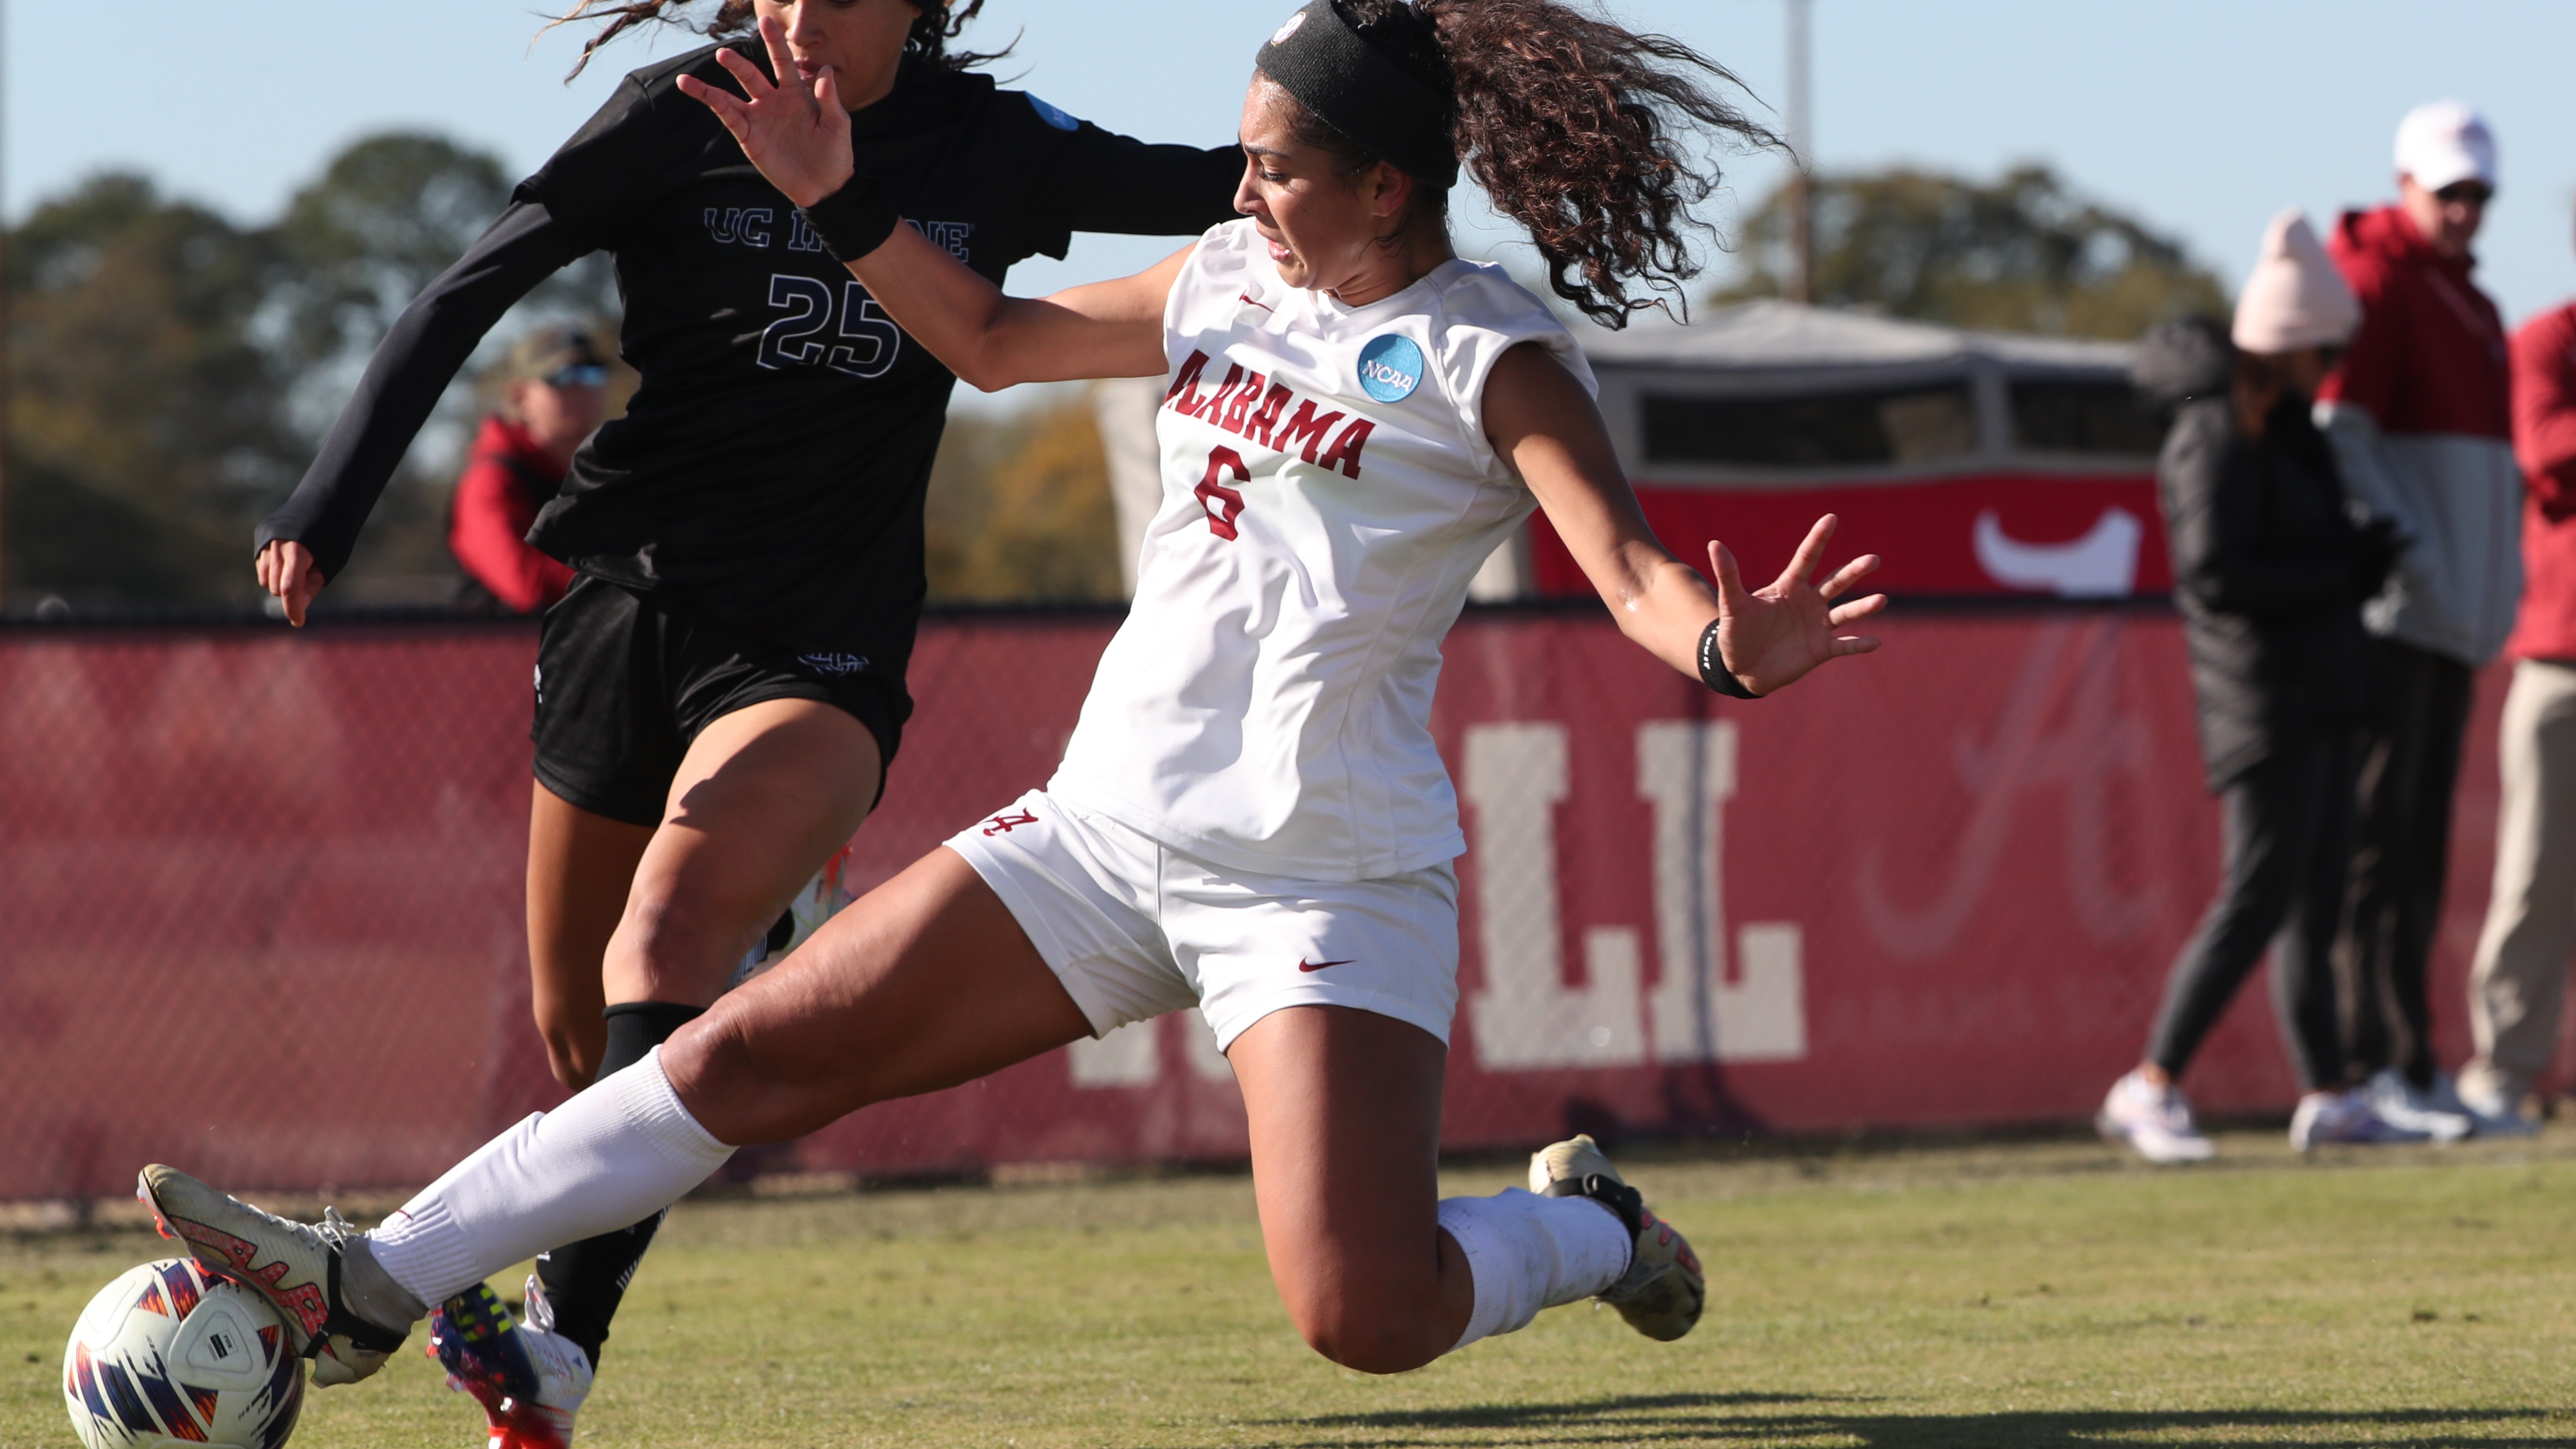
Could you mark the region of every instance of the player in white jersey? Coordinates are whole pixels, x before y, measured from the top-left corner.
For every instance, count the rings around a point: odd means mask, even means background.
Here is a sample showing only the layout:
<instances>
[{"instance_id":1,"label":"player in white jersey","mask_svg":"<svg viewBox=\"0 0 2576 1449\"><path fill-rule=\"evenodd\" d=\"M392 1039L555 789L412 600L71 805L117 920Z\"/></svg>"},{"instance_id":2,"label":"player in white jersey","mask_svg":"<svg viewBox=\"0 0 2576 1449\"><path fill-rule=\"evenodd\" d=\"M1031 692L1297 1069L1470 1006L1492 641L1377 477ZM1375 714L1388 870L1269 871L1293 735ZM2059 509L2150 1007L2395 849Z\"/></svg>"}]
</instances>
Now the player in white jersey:
<instances>
[{"instance_id":1,"label":"player in white jersey","mask_svg":"<svg viewBox=\"0 0 2576 1449\"><path fill-rule=\"evenodd\" d=\"M370 1234L285 1224L161 1166L145 1170L144 1198L204 1258L267 1287L304 1334L336 1355L352 1320L391 1329L546 1244L649 1214L705 1179L736 1146L798 1136L870 1103L960 1083L1076 1039L1184 1006L1201 1006L1243 1089L1267 1257L1291 1318L1320 1353L1364 1371L1405 1371L1558 1304L1597 1295L1652 1338L1678 1338L1702 1311L1699 1263L1584 1137L1539 1152L1528 1192L1439 1200L1436 1155L1443 1067L1456 990L1456 802L1427 728L1440 647L1476 567L1533 506L1544 508L1632 641L1727 694L1760 696L1876 641L1835 632L1884 606L1878 596L1838 603L1874 558L1812 583L1832 522L1822 519L1776 584L1749 593L1725 549L1709 545L1715 589L1655 541L1614 461L1578 348L1534 296L1450 251L1443 203L1464 155L1501 210L1529 224L1564 296L1611 319L1632 305L1622 279L1684 271L1678 221L1700 176L1673 135L1687 121L1768 139L1699 87L1690 51L1536 0L1312 0L1264 45L1242 117L1244 213L1146 273L1033 301L1010 300L898 220L853 162L829 79L774 87L752 64L727 62L746 96L691 85L903 329L974 384L1162 373L1165 503L1146 536L1134 609L1109 648L1059 774L854 904L775 970L732 993L643 1062L488 1144Z\"/></svg>"}]
</instances>

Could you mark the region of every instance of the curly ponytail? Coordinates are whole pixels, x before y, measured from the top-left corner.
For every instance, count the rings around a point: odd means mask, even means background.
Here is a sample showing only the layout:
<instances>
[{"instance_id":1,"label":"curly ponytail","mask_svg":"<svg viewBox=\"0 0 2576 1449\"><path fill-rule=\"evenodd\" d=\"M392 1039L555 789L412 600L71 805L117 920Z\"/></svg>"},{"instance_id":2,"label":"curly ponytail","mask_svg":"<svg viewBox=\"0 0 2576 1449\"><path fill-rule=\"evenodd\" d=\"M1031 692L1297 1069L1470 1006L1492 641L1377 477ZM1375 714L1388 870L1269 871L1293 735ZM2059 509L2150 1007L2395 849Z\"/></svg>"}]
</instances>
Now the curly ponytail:
<instances>
[{"instance_id":1,"label":"curly ponytail","mask_svg":"<svg viewBox=\"0 0 2576 1449\"><path fill-rule=\"evenodd\" d=\"M1712 194L1721 179L1714 158L1695 155L1694 131L1757 148L1785 147L1780 137L1707 88L1709 80L1741 88L1735 75L1669 36L1640 35L1550 0L1336 0L1335 7L1370 46L1402 69L1454 98L1452 138L1463 169L1483 187L1496 209L1527 229L1547 268L1550 289L1599 323L1616 328L1661 298L1631 295L1631 281L1668 293L1700 272L1690 234L1716 235L1689 210ZM1354 173L1379 160L1300 105L1294 131L1300 143L1326 150ZM1422 216L1445 219L1446 192L1421 187Z\"/></svg>"},{"instance_id":2,"label":"curly ponytail","mask_svg":"<svg viewBox=\"0 0 2576 1449\"><path fill-rule=\"evenodd\" d=\"M578 77L596 51L635 26L649 22L679 25L723 41L755 32L753 0L720 0L709 18L694 21L685 12L692 8L688 0L579 0L545 29L576 22L606 20L606 25L586 42L566 81ZM965 69L1007 56L1011 47L993 53L949 52L946 47L978 13L984 0L913 0L920 12L907 34L905 52L947 69Z\"/></svg>"}]
</instances>

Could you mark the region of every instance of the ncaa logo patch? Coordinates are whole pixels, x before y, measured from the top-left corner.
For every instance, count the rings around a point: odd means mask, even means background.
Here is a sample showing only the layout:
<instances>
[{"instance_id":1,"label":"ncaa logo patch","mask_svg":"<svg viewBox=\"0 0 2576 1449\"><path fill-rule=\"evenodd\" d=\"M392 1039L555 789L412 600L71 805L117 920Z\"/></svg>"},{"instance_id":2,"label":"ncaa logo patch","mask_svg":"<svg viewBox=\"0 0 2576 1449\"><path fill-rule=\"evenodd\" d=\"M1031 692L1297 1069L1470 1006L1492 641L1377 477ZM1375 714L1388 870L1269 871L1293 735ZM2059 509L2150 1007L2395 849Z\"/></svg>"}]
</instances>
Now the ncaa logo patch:
<instances>
[{"instance_id":1,"label":"ncaa logo patch","mask_svg":"<svg viewBox=\"0 0 2576 1449\"><path fill-rule=\"evenodd\" d=\"M1369 340L1362 349L1357 370L1358 381L1363 391L1374 400L1384 403L1400 402L1417 388L1423 374L1424 362L1420 349L1411 339L1399 334L1383 334Z\"/></svg>"},{"instance_id":2,"label":"ncaa logo patch","mask_svg":"<svg viewBox=\"0 0 2576 1449\"><path fill-rule=\"evenodd\" d=\"M1044 122L1053 128L1064 131L1074 131L1079 129L1080 123L1077 118L1031 94L1027 94L1026 98L1033 109Z\"/></svg>"},{"instance_id":3,"label":"ncaa logo patch","mask_svg":"<svg viewBox=\"0 0 2576 1449\"><path fill-rule=\"evenodd\" d=\"M1270 44L1275 45L1283 44L1300 29L1306 18L1305 10L1301 8L1288 19L1271 37Z\"/></svg>"}]
</instances>

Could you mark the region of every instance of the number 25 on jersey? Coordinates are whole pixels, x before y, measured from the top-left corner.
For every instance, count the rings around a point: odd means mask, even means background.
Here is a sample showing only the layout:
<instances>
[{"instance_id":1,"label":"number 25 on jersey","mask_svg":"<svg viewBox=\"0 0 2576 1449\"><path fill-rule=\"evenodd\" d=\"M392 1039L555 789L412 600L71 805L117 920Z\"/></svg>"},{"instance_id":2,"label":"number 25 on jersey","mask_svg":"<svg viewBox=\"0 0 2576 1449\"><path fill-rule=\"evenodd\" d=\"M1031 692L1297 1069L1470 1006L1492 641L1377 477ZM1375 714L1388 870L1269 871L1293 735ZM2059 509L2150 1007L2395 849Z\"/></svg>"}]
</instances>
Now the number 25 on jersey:
<instances>
[{"instance_id":1,"label":"number 25 on jersey","mask_svg":"<svg viewBox=\"0 0 2576 1449\"><path fill-rule=\"evenodd\" d=\"M836 300L832 287L822 280L798 274L772 274L767 304L789 314L772 321L762 333L757 358L760 367L776 369L822 365L859 378L879 378L895 364L903 333L855 279L844 283Z\"/></svg>"}]
</instances>

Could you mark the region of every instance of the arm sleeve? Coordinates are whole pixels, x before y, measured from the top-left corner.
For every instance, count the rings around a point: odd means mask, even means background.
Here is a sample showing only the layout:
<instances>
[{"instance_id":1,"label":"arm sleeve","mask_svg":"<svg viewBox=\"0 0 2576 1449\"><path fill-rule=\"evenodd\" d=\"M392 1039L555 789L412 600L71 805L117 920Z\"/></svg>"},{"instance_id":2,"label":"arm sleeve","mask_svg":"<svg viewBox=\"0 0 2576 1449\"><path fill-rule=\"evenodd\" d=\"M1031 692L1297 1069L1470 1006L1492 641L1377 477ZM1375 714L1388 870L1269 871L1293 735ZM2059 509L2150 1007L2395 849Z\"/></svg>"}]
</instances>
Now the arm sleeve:
<instances>
[{"instance_id":1,"label":"arm sleeve","mask_svg":"<svg viewBox=\"0 0 2576 1449\"><path fill-rule=\"evenodd\" d=\"M1021 243L1026 252L1063 258L1074 231L1151 235L1193 236L1235 216L1233 197L1242 173L1242 152L1235 146L1207 149L1168 144L1149 144L1081 121L1071 133L1055 131L1031 112L1036 126L1063 139L1047 156L1028 194Z\"/></svg>"},{"instance_id":2,"label":"arm sleeve","mask_svg":"<svg viewBox=\"0 0 2576 1449\"><path fill-rule=\"evenodd\" d=\"M531 614L560 599L573 578L573 570L524 542L536 512L504 461L478 450L457 484L448 543L460 566L512 609Z\"/></svg>"},{"instance_id":3,"label":"arm sleeve","mask_svg":"<svg viewBox=\"0 0 2576 1449\"><path fill-rule=\"evenodd\" d=\"M335 579L345 567L362 524L415 436L447 386L493 324L522 296L579 255L540 204L514 203L467 252L406 308L373 356L355 392L295 492L256 530L255 549L280 539L302 542L313 551L324 580Z\"/></svg>"},{"instance_id":4,"label":"arm sleeve","mask_svg":"<svg viewBox=\"0 0 2576 1449\"><path fill-rule=\"evenodd\" d=\"M362 524L440 396L489 329L513 304L562 267L602 245L625 212L657 146L669 145L642 89L631 79L534 175L515 188L512 203L469 249L405 309L374 354L355 392L295 492L256 530L255 550L281 538L312 548L325 582L344 570Z\"/></svg>"},{"instance_id":5,"label":"arm sleeve","mask_svg":"<svg viewBox=\"0 0 2576 1449\"><path fill-rule=\"evenodd\" d=\"M2553 518L2576 513L2576 313L2563 308L2526 326L2513 340L2512 386L2515 450L2531 497Z\"/></svg>"}]
</instances>

